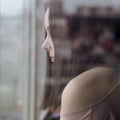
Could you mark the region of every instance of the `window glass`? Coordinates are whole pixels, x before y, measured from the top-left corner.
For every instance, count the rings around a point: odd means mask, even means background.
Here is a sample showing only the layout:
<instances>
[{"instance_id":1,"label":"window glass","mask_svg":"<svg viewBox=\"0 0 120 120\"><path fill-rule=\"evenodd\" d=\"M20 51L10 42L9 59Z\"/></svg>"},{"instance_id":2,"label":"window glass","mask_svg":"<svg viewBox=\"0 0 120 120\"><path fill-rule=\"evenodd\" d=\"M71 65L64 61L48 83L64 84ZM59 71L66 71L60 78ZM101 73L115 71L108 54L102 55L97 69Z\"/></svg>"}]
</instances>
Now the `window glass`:
<instances>
[{"instance_id":1,"label":"window glass","mask_svg":"<svg viewBox=\"0 0 120 120\"><path fill-rule=\"evenodd\" d=\"M46 73L46 77L45 81L48 86L48 88L53 88L53 92L55 88L59 88L54 92L56 96L55 98L58 103L54 102L54 104L59 104L60 107L61 94L64 88L69 81L79 74L93 67L102 66L107 66L115 68L120 69L120 12L119 14L120 6L120 1L118 0L100 0L102 1L94 0L51 0L46 2L45 1L46 7L49 3L50 9L50 26L51 34L54 46L55 46L55 63L51 64L50 59L51 58L47 57L47 61L46 63L47 67ZM46 119L50 117L51 113Z\"/></svg>"},{"instance_id":2,"label":"window glass","mask_svg":"<svg viewBox=\"0 0 120 120\"><path fill-rule=\"evenodd\" d=\"M24 89L23 84L23 60L24 54L23 56L24 51L23 46L24 42L23 35L24 26L23 28L23 1L21 0L0 0L0 120L23 120L23 93Z\"/></svg>"}]
</instances>

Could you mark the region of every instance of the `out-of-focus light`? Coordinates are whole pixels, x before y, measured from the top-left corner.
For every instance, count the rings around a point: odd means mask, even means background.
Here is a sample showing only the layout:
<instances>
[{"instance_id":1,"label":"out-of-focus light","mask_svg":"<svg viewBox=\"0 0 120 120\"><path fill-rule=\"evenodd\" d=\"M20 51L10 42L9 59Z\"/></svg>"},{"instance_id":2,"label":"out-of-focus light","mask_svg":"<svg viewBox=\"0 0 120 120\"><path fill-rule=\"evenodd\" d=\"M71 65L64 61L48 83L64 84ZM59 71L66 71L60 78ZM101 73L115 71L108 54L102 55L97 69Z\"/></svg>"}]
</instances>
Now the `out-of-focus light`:
<instances>
[{"instance_id":1,"label":"out-of-focus light","mask_svg":"<svg viewBox=\"0 0 120 120\"><path fill-rule=\"evenodd\" d=\"M19 16L17 15L21 14L23 5L23 0L0 0L0 15L3 16Z\"/></svg>"},{"instance_id":2,"label":"out-of-focus light","mask_svg":"<svg viewBox=\"0 0 120 120\"><path fill-rule=\"evenodd\" d=\"M4 92L9 90L9 87L4 85L1 85L0 87L0 91Z\"/></svg>"},{"instance_id":3,"label":"out-of-focus light","mask_svg":"<svg viewBox=\"0 0 120 120\"><path fill-rule=\"evenodd\" d=\"M117 10L119 10L120 4L120 0L62 0L64 4L66 12L69 14L74 13L75 10L77 6L90 6L88 7L93 6L103 6L101 7L107 6L111 6L115 8Z\"/></svg>"}]
</instances>

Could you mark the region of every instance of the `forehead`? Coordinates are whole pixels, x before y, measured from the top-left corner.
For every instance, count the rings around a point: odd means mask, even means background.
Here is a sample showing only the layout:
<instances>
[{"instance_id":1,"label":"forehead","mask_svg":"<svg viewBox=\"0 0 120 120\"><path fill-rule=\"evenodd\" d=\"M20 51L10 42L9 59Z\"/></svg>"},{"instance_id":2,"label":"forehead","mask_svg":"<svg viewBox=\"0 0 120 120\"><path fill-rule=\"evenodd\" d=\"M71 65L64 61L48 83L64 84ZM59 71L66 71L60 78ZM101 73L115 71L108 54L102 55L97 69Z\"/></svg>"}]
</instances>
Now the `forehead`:
<instances>
[{"instance_id":1,"label":"forehead","mask_svg":"<svg viewBox=\"0 0 120 120\"><path fill-rule=\"evenodd\" d=\"M45 27L47 28L49 25L49 15L50 11L48 7L45 13Z\"/></svg>"}]
</instances>

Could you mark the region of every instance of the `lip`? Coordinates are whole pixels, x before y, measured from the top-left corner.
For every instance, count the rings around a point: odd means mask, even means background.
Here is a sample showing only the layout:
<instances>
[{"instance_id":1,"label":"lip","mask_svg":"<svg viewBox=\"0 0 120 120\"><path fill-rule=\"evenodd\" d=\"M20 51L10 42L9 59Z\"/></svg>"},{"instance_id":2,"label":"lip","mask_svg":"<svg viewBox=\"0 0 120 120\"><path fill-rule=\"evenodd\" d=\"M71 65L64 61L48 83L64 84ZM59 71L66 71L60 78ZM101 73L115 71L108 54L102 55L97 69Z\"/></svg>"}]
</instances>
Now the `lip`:
<instances>
[{"instance_id":1,"label":"lip","mask_svg":"<svg viewBox=\"0 0 120 120\"><path fill-rule=\"evenodd\" d=\"M55 57L49 57L51 58L51 62L54 63L55 61Z\"/></svg>"}]
</instances>

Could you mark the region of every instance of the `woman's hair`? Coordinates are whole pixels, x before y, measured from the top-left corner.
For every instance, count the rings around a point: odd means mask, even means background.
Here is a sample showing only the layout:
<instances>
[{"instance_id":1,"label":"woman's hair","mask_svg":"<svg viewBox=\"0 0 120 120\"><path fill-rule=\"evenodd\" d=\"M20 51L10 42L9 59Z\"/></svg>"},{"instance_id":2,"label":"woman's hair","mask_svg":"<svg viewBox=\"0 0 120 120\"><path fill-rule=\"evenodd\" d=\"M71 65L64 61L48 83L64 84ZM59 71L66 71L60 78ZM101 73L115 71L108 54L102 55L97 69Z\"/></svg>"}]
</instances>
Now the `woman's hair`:
<instances>
[{"instance_id":1,"label":"woman's hair","mask_svg":"<svg viewBox=\"0 0 120 120\"><path fill-rule=\"evenodd\" d=\"M56 25L52 21L54 18L51 12L51 8L54 12L54 6L51 7L50 4L46 4L45 7L45 11L48 7L50 10L50 27L53 41L55 45L55 49L56 53L55 63L51 63L49 58L47 55L47 65L46 78L44 86L44 93L40 109L44 109L49 108L54 111L58 106L59 108L61 101L61 95L64 88L69 81L77 75L93 67L100 66L105 66L117 68L119 69L120 63L120 59L119 54L120 56L120 51L115 49L115 48L119 43L120 45L120 41L113 38L112 39L107 36L107 39L104 32L106 32L105 30L109 30L107 31L108 33L111 29L112 33L110 34L115 34L115 31L119 29L117 29L118 24L114 21L104 19L104 18L100 19L93 17L87 18L87 19L78 15L64 15L64 19L67 21L68 25L68 34L67 38L62 39L58 38L54 34L58 28L56 29ZM60 44L57 43L64 42L64 44L68 44L67 45L67 47L65 47ZM63 31L57 30L60 31L59 35ZM118 36L118 39L120 39L120 36ZM114 28L113 32L112 27L114 27ZM70 53L69 57L65 57L69 55ZM105 22L108 21L110 22ZM117 40L117 45L116 43Z\"/></svg>"},{"instance_id":2,"label":"woman's hair","mask_svg":"<svg viewBox=\"0 0 120 120\"><path fill-rule=\"evenodd\" d=\"M60 102L61 102L60 100L62 91L60 91L63 89L62 84L60 84L59 78L60 78L59 74L57 73L59 72L54 69L57 68L57 63L59 63L58 58L57 60L57 56L56 55L55 61L56 62L52 64L50 60L48 54L47 56L47 62L46 77L44 87L44 93L40 108L40 109L44 109L49 108L50 110L54 110L58 107L60 106ZM52 14L51 16L51 11L50 7L51 8L50 4L47 3L47 5L46 3L44 7L46 12L47 9L50 9L49 14L50 26L51 36L53 36L53 34L52 30L54 29L54 25L53 24L51 28L51 26ZM57 51L57 50L58 49L54 50ZM46 32L45 35L46 37ZM52 39L54 39L53 37ZM61 88L62 86L62 89Z\"/></svg>"}]
</instances>

